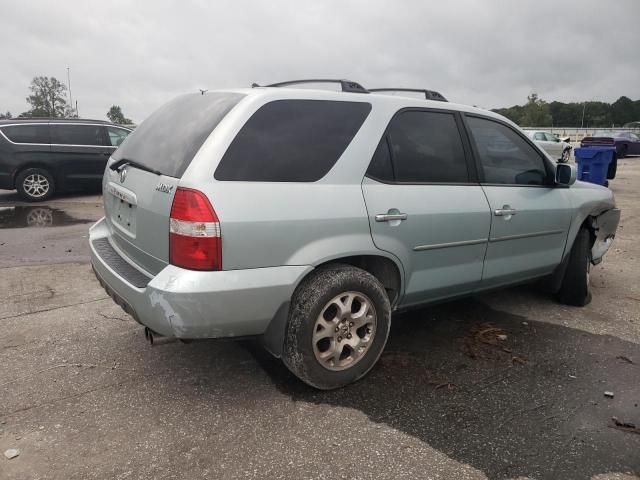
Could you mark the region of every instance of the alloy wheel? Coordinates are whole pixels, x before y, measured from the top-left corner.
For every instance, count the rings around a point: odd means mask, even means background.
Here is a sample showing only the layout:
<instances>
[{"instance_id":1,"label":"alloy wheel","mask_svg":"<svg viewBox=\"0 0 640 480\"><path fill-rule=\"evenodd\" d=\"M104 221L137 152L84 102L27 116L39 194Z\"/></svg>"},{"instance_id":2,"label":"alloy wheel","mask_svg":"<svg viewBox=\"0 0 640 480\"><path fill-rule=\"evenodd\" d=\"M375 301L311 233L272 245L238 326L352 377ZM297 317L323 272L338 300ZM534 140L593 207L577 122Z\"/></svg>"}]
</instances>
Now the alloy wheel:
<instances>
[{"instance_id":1,"label":"alloy wheel","mask_svg":"<svg viewBox=\"0 0 640 480\"><path fill-rule=\"evenodd\" d=\"M44 196L49 192L50 186L49 180L43 175L39 174L31 174L24 178L23 184L23 188L26 193L30 196L34 198L40 198Z\"/></svg>"},{"instance_id":2,"label":"alloy wheel","mask_svg":"<svg viewBox=\"0 0 640 480\"><path fill-rule=\"evenodd\" d=\"M360 292L348 291L334 297L323 308L314 325L312 342L315 358L326 369L336 371L348 369L360 361L371 347L376 331L377 320L376 311L372 301L367 296Z\"/></svg>"}]
</instances>

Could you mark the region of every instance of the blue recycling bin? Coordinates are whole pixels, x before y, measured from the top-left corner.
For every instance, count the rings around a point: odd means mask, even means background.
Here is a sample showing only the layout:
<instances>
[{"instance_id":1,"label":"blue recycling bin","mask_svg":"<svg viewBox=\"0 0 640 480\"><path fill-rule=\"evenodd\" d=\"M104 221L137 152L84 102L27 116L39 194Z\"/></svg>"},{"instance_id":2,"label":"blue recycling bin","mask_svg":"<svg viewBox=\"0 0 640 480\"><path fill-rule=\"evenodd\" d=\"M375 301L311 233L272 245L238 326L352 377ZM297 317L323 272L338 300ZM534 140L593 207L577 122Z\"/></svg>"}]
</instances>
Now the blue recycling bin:
<instances>
[{"instance_id":1,"label":"blue recycling bin","mask_svg":"<svg viewBox=\"0 0 640 480\"><path fill-rule=\"evenodd\" d=\"M601 185L608 185L607 181L610 164L616 160L616 152L615 147L597 147L576 148L574 152L576 161L578 167L577 178L580 180Z\"/></svg>"}]
</instances>

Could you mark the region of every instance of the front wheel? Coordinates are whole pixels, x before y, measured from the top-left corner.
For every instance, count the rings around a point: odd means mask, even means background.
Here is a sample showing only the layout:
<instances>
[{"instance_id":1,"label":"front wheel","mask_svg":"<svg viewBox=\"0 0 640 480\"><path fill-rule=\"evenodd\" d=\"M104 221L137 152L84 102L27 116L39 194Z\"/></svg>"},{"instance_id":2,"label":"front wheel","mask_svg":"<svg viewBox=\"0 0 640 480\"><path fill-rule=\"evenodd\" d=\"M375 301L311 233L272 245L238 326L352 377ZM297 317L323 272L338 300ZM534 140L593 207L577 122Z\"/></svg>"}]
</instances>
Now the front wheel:
<instances>
[{"instance_id":1,"label":"front wheel","mask_svg":"<svg viewBox=\"0 0 640 480\"><path fill-rule=\"evenodd\" d=\"M558 298L561 303L574 306L584 306L590 303L592 296L590 286L591 250L591 236L588 230L583 228L579 232L575 240L569 256L567 268L558 294Z\"/></svg>"},{"instance_id":2,"label":"front wheel","mask_svg":"<svg viewBox=\"0 0 640 480\"><path fill-rule=\"evenodd\" d=\"M333 265L314 272L299 285L293 295L285 337L283 359L285 364L296 376L309 385L322 390L335 389L356 381L366 375L378 360L386 343L390 327L391 308L384 286L371 274L361 269L347 265Z\"/></svg>"},{"instance_id":3,"label":"front wheel","mask_svg":"<svg viewBox=\"0 0 640 480\"><path fill-rule=\"evenodd\" d=\"M30 202L47 200L55 193L55 185L53 177L48 171L40 168L28 168L19 173L16 178L16 189L22 198Z\"/></svg>"}]
</instances>

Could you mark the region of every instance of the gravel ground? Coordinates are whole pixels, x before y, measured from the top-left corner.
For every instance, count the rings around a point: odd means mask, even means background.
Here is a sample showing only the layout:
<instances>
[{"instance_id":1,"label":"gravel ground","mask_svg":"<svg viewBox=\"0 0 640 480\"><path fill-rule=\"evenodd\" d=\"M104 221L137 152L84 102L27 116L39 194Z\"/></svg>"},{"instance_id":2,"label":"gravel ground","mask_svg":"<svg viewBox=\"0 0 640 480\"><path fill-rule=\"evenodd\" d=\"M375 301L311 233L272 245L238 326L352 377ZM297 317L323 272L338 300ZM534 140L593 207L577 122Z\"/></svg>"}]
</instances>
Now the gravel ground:
<instances>
[{"instance_id":1,"label":"gravel ground","mask_svg":"<svg viewBox=\"0 0 640 480\"><path fill-rule=\"evenodd\" d=\"M68 196L37 206L21 204L13 193L0 194L0 450L19 449L20 455L10 460L0 454L0 479L307 478L501 479L505 478L622 479L640 478L640 435L614 427L613 418L640 426L640 204L640 157L622 160L612 187L624 214L613 249L593 272L594 300L585 309L560 306L535 286L513 288L395 316L389 343L378 366L362 382L334 392L317 392L300 383L276 360L251 341L209 341L148 347L141 328L106 297L88 266L87 229L101 214L100 196Z\"/></svg>"}]
</instances>

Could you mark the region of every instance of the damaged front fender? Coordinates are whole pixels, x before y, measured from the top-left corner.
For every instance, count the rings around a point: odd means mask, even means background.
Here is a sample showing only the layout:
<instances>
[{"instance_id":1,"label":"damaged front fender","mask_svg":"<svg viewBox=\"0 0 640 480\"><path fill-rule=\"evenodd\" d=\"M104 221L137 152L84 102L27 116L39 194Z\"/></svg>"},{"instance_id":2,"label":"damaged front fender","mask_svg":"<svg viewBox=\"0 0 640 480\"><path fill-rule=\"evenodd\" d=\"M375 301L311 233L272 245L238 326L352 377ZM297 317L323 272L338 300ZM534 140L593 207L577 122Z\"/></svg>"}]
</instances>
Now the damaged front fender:
<instances>
[{"instance_id":1,"label":"damaged front fender","mask_svg":"<svg viewBox=\"0 0 640 480\"><path fill-rule=\"evenodd\" d=\"M595 266L602 261L602 258L609 249L613 241L620 218L620 210L616 208L612 208L593 218L591 225L595 234L595 238L591 252L591 261Z\"/></svg>"}]
</instances>

